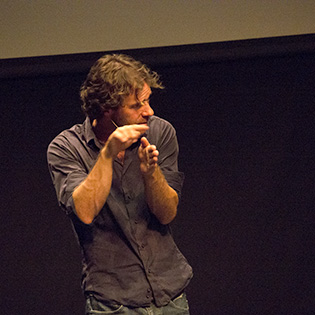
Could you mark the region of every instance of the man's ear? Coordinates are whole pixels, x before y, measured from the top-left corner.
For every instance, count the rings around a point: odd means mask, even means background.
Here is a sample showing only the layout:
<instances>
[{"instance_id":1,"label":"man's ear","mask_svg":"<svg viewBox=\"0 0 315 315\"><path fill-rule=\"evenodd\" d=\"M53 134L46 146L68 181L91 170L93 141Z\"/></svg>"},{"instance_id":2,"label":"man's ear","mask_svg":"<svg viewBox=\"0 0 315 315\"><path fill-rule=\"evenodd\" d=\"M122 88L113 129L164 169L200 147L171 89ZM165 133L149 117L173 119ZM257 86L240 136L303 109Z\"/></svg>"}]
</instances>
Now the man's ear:
<instances>
[{"instance_id":1,"label":"man's ear","mask_svg":"<svg viewBox=\"0 0 315 315\"><path fill-rule=\"evenodd\" d=\"M113 110L112 109L108 109L104 111L103 114L106 119L111 119Z\"/></svg>"}]
</instances>

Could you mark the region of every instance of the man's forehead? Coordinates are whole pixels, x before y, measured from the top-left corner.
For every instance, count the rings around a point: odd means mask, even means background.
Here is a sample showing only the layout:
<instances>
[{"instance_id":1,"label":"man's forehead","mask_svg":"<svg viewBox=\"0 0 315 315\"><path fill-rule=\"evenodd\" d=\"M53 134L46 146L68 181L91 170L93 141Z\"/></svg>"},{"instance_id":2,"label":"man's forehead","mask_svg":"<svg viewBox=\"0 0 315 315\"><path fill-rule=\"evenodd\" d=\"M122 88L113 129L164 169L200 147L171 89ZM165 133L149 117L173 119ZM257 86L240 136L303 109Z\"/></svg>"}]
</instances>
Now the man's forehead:
<instances>
[{"instance_id":1,"label":"man's forehead","mask_svg":"<svg viewBox=\"0 0 315 315\"><path fill-rule=\"evenodd\" d=\"M140 101L141 102L149 98L152 92L150 86L146 83L144 83L144 85L142 89L137 92L137 94L134 92L127 96L125 98L122 105L124 106L127 105L132 105Z\"/></svg>"},{"instance_id":2,"label":"man's forehead","mask_svg":"<svg viewBox=\"0 0 315 315\"><path fill-rule=\"evenodd\" d=\"M145 82L142 89L138 91L137 96L138 99L141 99L142 97L146 98L148 96L152 93L150 86Z\"/></svg>"}]
</instances>

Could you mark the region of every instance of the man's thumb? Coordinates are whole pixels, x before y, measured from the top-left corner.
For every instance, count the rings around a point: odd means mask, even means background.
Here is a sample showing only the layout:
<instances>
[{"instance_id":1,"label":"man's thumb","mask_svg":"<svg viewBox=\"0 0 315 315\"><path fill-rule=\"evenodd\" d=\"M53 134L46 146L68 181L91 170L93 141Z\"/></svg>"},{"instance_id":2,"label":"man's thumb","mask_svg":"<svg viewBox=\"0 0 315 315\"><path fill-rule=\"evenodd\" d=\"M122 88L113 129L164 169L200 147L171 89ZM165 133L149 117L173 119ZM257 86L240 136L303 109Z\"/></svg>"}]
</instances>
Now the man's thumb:
<instances>
[{"instance_id":1,"label":"man's thumb","mask_svg":"<svg viewBox=\"0 0 315 315\"><path fill-rule=\"evenodd\" d=\"M150 146L150 144L146 137L142 137L141 139L141 143L143 148L147 147L149 144Z\"/></svg>"}]
</instances>

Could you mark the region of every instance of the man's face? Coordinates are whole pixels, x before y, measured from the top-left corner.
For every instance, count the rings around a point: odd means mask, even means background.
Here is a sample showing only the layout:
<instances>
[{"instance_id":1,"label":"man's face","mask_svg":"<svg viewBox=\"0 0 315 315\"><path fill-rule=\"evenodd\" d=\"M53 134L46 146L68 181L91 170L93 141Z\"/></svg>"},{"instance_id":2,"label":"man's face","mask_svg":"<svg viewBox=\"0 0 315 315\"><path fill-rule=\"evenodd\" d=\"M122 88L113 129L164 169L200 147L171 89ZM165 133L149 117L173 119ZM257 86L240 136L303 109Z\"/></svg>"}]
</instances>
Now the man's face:
<instances>
[{"instance_id":1,"label":"man's face","mask_svg":"<svg viewBox=\"0 0 315 315\"><path fill-rule=\"evenodd\" d=\"M126 97L121 107L120 106L114 114L113 117L114 122L119 126L134 124L147 124L148 120L154 113L153 109L150 106L149 102L149 98L152 93L151 89L145 82L143 88L136 96L134 93Z\"/></svg>"}]
</instances>

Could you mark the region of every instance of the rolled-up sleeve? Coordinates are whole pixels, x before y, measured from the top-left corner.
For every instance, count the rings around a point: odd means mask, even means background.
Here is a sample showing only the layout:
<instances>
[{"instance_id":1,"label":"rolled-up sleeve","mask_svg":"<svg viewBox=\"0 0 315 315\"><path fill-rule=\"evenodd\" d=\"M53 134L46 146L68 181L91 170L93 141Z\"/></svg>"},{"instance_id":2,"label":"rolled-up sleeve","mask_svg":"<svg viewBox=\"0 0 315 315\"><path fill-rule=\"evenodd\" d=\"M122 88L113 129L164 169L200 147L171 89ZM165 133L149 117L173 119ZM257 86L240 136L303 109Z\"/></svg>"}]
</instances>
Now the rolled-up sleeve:
<instances>
[{"instance_id":1,"label":"rolled-up sleeve","mask_svg":"<svg viewBox=\"0 0 315 315\"><path fill-rule=\"evenodd\" d=\"M151 137L152 144L156 145L159 152L159 165L164 176L170 187L172 187L177 193L180 199L183 184L184 180L184 173L179 171L178 170L178 160L179 148L175 130L173 126L168 122L160 118L156 118L152 124L152 129L150 125ZM160 135L158 139L155 138L156 135ZM159 129L159 132L156 130Z\"/></svg>"},{"instance_id":2,"label":"rolled-up sleeve","mask_svg":"<svg viewBox=\"0 0 315 315\"><path fill-rule=\"evenodd\" d=\"M75 189L87 176L87 172L82 164L76 156L74 149L69 144L68 140L63 135L59 135L50 144L47 151L47 158L49 171L55 188L59 205L67 214L75 211L72 194Z\"/></svg>"}]
</instances>

